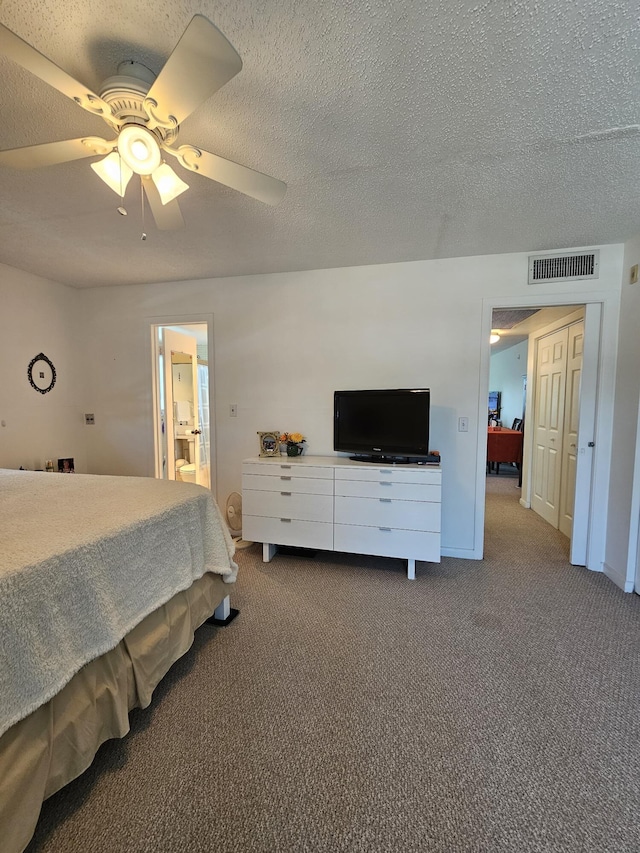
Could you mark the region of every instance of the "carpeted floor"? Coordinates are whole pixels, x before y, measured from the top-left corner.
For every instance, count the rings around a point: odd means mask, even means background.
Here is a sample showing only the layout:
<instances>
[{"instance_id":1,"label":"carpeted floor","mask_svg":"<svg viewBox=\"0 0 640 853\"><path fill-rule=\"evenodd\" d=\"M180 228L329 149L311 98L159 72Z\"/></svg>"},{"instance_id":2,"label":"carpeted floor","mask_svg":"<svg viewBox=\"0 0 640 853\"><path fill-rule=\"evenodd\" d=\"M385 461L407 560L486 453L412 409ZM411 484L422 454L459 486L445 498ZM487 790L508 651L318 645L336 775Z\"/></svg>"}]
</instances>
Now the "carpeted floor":
<instances>
[{"instance_id":1,"label":"carpeted floor","mask_svg":"<svg viewBox=\"0 0 640 853\"><path fill-rule=\"evenodd\" d=\"M131 736L105 745L86 774L47 802L29 853L193 853L291 851L420 851L636 853L640 847L640 719L639 596L624 594L603 576L567 564L568 540L518 503L517 477L488 477L486 558L479 563L445 558L441 564L418 564L416 582L409 582L400 560L320 553L313 559L280 555L263 565L259 546L237 553L241 571L232 599L241 616L226 629L200 628L193 650L179 662L158 689L151 708L133 713Z\"/></svg>"}]
</instances>

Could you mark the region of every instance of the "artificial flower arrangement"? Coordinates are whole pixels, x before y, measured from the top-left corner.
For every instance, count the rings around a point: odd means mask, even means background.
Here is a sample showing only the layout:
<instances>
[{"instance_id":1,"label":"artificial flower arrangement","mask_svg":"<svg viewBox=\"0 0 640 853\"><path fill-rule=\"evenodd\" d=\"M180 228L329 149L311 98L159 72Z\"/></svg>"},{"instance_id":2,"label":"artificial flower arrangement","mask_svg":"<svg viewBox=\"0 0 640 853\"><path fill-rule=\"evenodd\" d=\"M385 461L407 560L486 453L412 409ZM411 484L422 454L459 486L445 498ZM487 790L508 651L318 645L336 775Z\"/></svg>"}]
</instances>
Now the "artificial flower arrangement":
<instances>
[{"instance_id":1,"label":"artificial flower arrangement","mask_svg":"<svg viewBox=\"0 0 640 853\"><path fill-rule=\"evenodd\" d=\"M294 432L290 433L282 433L280 436L280 443L286 445L287 456L296 456L301 455L303 450L302 445L306 440L302 434L298 432Z\"/></svg>"}]
</instances>

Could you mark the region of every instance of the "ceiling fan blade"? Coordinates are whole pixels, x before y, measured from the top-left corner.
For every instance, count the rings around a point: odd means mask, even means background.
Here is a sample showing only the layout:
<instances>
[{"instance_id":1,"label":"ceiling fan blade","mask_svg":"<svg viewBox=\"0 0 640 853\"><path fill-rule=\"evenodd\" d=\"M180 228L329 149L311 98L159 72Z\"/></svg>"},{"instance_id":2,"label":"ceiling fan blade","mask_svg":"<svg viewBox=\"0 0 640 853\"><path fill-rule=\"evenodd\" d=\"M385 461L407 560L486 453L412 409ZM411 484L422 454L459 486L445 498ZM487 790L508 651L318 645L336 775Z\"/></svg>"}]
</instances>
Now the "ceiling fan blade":
<instances>
[{"instance_id":1,"label":"ceiling fan blade","mask_svg":"<svg viewBox=\"0 0 640 853\"><path fill-rule=\"evenodd\" d=\"M59 164L97 155L105 155L112 151L117 145L117 139L109 141L96 137L83 137L79 138L0 151L0 165L20 169L31 169Z\"/></svg>"},{"instance_id":2,"label":"ceiling fan blade","mask_svg":"<svg viewBox=\"0 0 640 853\"><path fill-rule=\"evenodd\" d=\"M150 176L141 176L142 184L152 212L156 225L159 230L179 230L184 227L184 222L178 202L174 200L163 205L158 191Z\"/></svg>"},{"instance_id":3,"label":"ceiling fan blade","mask_svg":"<svg viewBox=\"0 0 640 853\"><path fill-rule=\"evenodd\" d=\"M238 73L242 67L242 60L228 40L208 19L201 15L195 15L190 22L151 88L145 100L145 106L153 124L170 127L180 124L197 107Z\"/></svg>"},{"instance_id":4,"label":"ceiling fan blade","mask_svg":"<svg viewBox=\"0 0 640 853\"><path fill-rule=\"evenodd\" d=\"M287 187L282 181L193 146L187 145L174 149L168 146L163 146L165 151L175 156L184 167L249 196L270 205L277 205L285 195Z\"/></svg>"},{"instance_id":5,"label":"ceiling fan blade","mask_svg":"<svg viewBox=\"0 0 640 853\"><path fill-rule=\"evenodd\" d=\"M77 81L54 63L5 26L0 23L0 53L6 56L75 102L84 109L92 113L103 116L110 116L112 112L110 107L97 95L81 83Z\"/></svg>"}]
</instances>

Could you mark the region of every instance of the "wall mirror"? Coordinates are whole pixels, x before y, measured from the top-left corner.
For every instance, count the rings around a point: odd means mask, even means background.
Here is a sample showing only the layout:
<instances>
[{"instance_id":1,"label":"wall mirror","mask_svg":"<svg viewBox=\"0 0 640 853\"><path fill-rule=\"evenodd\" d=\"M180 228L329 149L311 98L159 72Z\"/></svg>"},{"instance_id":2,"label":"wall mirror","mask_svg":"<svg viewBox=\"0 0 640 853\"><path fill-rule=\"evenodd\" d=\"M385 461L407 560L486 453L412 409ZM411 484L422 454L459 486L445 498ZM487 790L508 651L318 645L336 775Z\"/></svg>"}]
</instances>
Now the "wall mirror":
<instances>
[{"instance_id":1,"label":"wall mirror","mask_svg":"<svg viewBox=\"0 0 640 853\"><path fill-rule=\"evenodd\" d=\"M56 380L56 371L54 366L50 359L43 353L39 353L30 362L28 368L28 376L31 386L37 391L42 394L49 392L54 387Z\"/></svg>"}]
</instances>

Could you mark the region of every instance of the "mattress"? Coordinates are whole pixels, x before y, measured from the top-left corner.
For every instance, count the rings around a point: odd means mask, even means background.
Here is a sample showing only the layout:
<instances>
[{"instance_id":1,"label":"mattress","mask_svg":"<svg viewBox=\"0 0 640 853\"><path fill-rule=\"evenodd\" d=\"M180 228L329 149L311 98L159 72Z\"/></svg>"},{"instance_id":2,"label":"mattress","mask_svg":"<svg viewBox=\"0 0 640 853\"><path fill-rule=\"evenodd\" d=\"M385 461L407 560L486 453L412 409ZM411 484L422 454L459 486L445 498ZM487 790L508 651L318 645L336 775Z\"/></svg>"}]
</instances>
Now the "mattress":
<instances>
[{"instance_id":1,"label":"mattress","mask_svg":"<svg viewBox=\"0 0 640 853\"><path fill-rule=\"evenodd\" d=\"M144 617L207 572L218 573L233 582L237 569L232 559L233 544L210 491L194 484L146 478L56 474L0 470L0 600L1 604L0 643L4 653L0 666L0 734L55 695L83 665L115 647Z\"/></svg>"}]
</instances>

